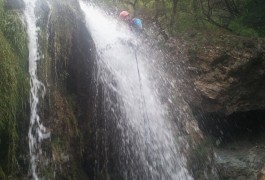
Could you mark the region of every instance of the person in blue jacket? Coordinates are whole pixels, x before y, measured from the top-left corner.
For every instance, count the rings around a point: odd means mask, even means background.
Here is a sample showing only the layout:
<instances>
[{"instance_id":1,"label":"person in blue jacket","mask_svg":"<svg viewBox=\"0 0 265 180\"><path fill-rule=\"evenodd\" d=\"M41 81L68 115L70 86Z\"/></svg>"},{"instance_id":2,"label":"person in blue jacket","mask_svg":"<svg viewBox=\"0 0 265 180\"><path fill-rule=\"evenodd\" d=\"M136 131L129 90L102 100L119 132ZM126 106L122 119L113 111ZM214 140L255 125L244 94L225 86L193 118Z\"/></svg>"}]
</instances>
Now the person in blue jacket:
<instances>
[{"instance_id":1,"label":"person in blue jacket","mask_svg":"<svg viewBox=\"0 0 265 180\"><path fill-rule=\"evenodd\" d=\"M140 34L143 30L143 27L141 19L137 18L133 18L131 21L131 27L132 31L136 33L136 34Z\"/></svg>"},{"instance_id":2,"label":"person in blue jacket","mask_svg":"<svg viewBox=\"0 0 265 180\"><path fill-rule=\"evenodd\" d=\"M119 15L119 17L121 20L129 25L131 30L136 33L139 34L143 31L143 29L142 20L138 18L135 18L131 19L131 17L129 13L130 12L123 10L125 11L121 11Z\"/></svg>"}]
</instances>

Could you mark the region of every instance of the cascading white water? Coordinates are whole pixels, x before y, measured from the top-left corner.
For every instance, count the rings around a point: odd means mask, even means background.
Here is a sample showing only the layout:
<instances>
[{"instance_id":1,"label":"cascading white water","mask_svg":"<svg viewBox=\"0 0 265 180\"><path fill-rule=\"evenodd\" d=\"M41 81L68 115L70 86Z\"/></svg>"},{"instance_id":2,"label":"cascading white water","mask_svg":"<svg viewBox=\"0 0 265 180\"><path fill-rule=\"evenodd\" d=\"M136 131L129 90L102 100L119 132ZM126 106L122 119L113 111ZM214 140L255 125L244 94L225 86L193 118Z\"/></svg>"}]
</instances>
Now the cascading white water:
<instances>
[{"instance_id":1,"label":"cascading white water","mask_svg":"<svg viewBox=\"0 0 265 180\"><path fill-rule=\"evenodd\" d=\"M45 138L49 137L49 133L47 133L45 128L42 124L38 112L39 97L41 96L43 97L45 93L45 86L38 80L37 73L37 61L39 60L38 45L38 29L36 25L37 17L36 19L35 12L36 0L24 0L25 6L24 14L27 25L28 40L29 58L29 63L30 85L31 89L30 90L30 108L31 112L30 117L30 122L28 135L29 139L29 143L31 170L32 176L34 180L39 179L37 171L37 162L41 153L41 149L40 147L41 141Z\"/></svg>"},{"instance_id":2,"label":"cascading white water","mask_svg":"<svg viewBox=\"0 0 265 180\"><path fill-rule=\"evenodd\" d=\"M153 73L148 66L148 59L151 65L152 54L148 56L148 49L139 46L139 42L133 33L122 23L108 16L101 10L93 5L87 4L80 0L80 5L85 15L87 27L91 34L96 46L99 55L98 62L98 78L104 85L108 89L117 94L117 100L113 101L111 95L106 95L103 103L112 105L119 108L110 108L115 118L115 126L121 143L116 145L120 147L123 158L123 166L120 170L124 179L169 179L173 180L182 179L192 179L186 168L186 159L180 152L180 148L176 140L176 133L177 129L174 124L167 117L167 107L160 102L156 85L150 79ZM113 136L118 135L113 132Z\"/></svg>"}]
</instances>

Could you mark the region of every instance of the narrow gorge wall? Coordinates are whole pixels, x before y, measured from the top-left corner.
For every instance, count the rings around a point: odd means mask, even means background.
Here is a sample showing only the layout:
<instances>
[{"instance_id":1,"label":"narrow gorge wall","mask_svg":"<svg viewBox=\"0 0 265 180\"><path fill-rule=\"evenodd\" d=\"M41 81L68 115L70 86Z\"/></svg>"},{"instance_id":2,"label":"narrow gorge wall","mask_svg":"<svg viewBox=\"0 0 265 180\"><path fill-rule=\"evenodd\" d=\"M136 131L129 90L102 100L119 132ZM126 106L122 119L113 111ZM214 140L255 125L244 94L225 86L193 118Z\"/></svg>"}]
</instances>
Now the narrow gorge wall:
<instances>
[{"instance_id":1,"label":"narrow gorge wall","mask_svg":"<svg viewBox=\"0 0 265 180\"><path fill-rule=\"evenodd\" d=\"M96 71L95 61L96 53L92 39L85 26L78 1L44 1L38 0L37 5L36 13L38 20L37 25L40 29L38 32L39 54L40 60L38 64L38 75L40 79L44 84L46 88L45 97L40 99L40 119L52 136L42 142L42 156L38 165L38 173L45 179L89 179L83 169L84 164L83 157L91 150L87 149L92 141L91 139L92 127L91 123L94 116L94 103L95 87L93 75ZM0 112L0 143L1 147L0 156L0 179L4 179L8 177L21 178L31 178L29 170L28 140L27 135L29 120L29 90L28 57L27 40L26 27L21 20L23 16L23 1L19 0L6 1L0 0L0 36L1 42L0 54L1 76L0 97L1 101Z\"/></svg>"},{"instance_id":2,"label":"narrow gorge wall","mask_svg":"<svg viewBox=\"0 0 265 180\"><path fill-rule=\"evenodd\" d=\"M84 171L83 166L83 158L92 142L91 138L91 134L93 130L91 126L94 117L95 91L95 87L93 75L96 71L95 61L96 53L93 42L85 26L79 5L77 1L61 1L40 1L38 5L38 11L40 12L39 23L41 30L39 35L41 51L42 55L39 75L47 88L47 92L41 106L41 117L45 125L51 133L51 138L45 142L43 148L48 154L44 158L49 160L48 164L43 163L40 173L46 178L52 178L55 172L57 179L88 179L87 175Z\"/></svg>"},{"instance_id":3,"label":"narrow gorge wall","mask_svg":"<svg viewBox=\"0 0 265 180\"><path fill-rule=\"evenodd\" d=\"M170 54L174 57L170 62L176 66L180 66L183 71L182 75L184 82L182 88L182 93L186 101L190 106L197 121L204 135L204 141L195 148L191 157L193 164L191 167L194 174L198 179L205 179L204 173L211 174L208 167L215 167L216 173L222 179L256 179L264 177L263 169L264 165L264 133L265 128L264 124L265 120L264 115L265 110L264 106L265 93L264 95L265 86L264 82L265 76L265 43L264 38L252 38L233 35L221 34L207 34L207 38L200 34L195 34L189 37L169 40L167 44ZM174 69L172 69L171 74L175 74Z\"/></svg>"}]
</instances>

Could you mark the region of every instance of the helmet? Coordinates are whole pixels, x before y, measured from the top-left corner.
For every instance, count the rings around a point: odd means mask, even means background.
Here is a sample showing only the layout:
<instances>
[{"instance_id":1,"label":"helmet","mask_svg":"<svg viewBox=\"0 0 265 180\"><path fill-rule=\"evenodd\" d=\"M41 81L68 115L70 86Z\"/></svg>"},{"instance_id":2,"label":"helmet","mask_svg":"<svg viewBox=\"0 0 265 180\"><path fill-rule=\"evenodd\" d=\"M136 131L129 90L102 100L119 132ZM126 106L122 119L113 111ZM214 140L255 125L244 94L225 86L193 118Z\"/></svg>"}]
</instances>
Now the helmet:
<instances>
[{"instance_id":1,"label":"helmet","mask_svg":"<svg viewBox=\"0 0 265 180\"><path fill-rule=\"evenodd\" d=\"M125 19L129 18L129 13L126 11L122 11L119 15L120 18L124 20L127 20Z\"/></svg>"},{"instance_id":2,"label":"helmet","mask_svg":"<svg viewBox=\"0 0 265 180\"><path fill-rule=\"evenodd\" d=\"M140 30L142 30L143 29L142 22L140 19L136 18L135 17L132 21L132 26L137 29Z\"/></svg>"}]
</instances>

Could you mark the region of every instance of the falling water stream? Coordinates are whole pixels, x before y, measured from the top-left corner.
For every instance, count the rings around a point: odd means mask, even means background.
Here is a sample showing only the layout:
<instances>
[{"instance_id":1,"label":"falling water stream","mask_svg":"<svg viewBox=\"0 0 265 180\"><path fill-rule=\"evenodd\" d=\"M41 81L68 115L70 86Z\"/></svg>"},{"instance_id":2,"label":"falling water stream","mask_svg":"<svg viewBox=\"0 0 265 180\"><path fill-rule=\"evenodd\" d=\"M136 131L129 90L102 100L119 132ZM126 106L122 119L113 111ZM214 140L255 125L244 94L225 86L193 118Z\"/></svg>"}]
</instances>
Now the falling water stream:
<instances>
[{"instance_id":1,"label":"falling water stream","mask_svg":"<svg viewBox=\"0 0 265 180\"><path fill-rule=\"evenodd\" d=\"M167 104L161 103L159 92L157 85L153 79L155 72L151 65L151 59L155 58L151 53L151 49L145 45L141 46L141 40L133 34L127 26L111 17L106 15L106 13L95 6L84 2L80 0L80 5L85 15L87 28L90 32L95 43L98 55L97 63L98 69L96 80L103 84L104 90L104 95L103 102L106 112L111 114L106 116L104 120L105 124L112 124L112 126L105 126L104 131L111 135L112 142L115 146L115 152L116 156L111 158L108 151L107 142L105 150L106 158L104 164L108 164L108 159L117 162L119 174L121 174L122 179L149 179L158 180L169 179L173 180L182 179L192 179L186 167L186 159L181 152L181 147L177 140L177 128L175 123L168 118L168 113ZM36 0L24 0L25 6L24 15L27 26L29 55L30 91L30 106L31 110L29 132L28 131L30 156L31 174L33 179L42 179L38 173L38 163L42 154L41 145L42 140L50 136L43 125L39 115L39 101L45 94L45 85L37 79L37 66L39 58L37 18L35 12ZM100 163L97 159L95 171L99 170ZM101 139L96 134L96 139Z\"/></svg>"},{"instance_id":2,"label":"falling water stream","mask_svg":"<svg viewBox=\"0 0 265 180\"><path fill-rule=\"evenodd\" d=\"M154 179L158 180L167 179L175 180L180 179L192 179L186 168L186 160L182 153L176 139L177 129L175 124L169 120L166 105L160 102L159 94L157 88L157 84L150 80L154 72L147 62L151 62L150 58L153 58L150 49L146 46L139 46L141 42L130 30L126 25L109 16L103 11L93 5L80 1L80 5L85 15L87 28L90 32L95 43L98 54L98 73L97 80L101 82L105 88L105 96L103 100L107 110L113 114L114 130L106 128L105 131L112 131L112 139L117 139L117 150L119 154L116 161L120 161L120 169L123 179ZM105 119L107 124L112 119ZM113 98L114 94L116 94L116 98Z\"/></svg>"},{"instance_id":3,"label":"falling water stream","mask_svg":"<svg viewBox=\"0 0 265 180\"><path fill-rule=\"evenodd\" d=\"M30 85L30 107L31 111L30 118L30 123L28 135L29 141L30 158L31 168L31 172L32 176L35 180L39 179L37 171L37 163L39 159L40 154L42 153L40 145L42 140L49 137L49 133L46 133L46 129L42 124L38 113L39 97L41 96L43 97L45 93L45 87L42 82L39 81L37 75L37 63L39 59L38 46L38 29L36 23L37 19L35 15L36 0L24 0L25 6L24 14L27 25L28 40L29 58L29 63Z\"/></svg>"}]
</instances>

